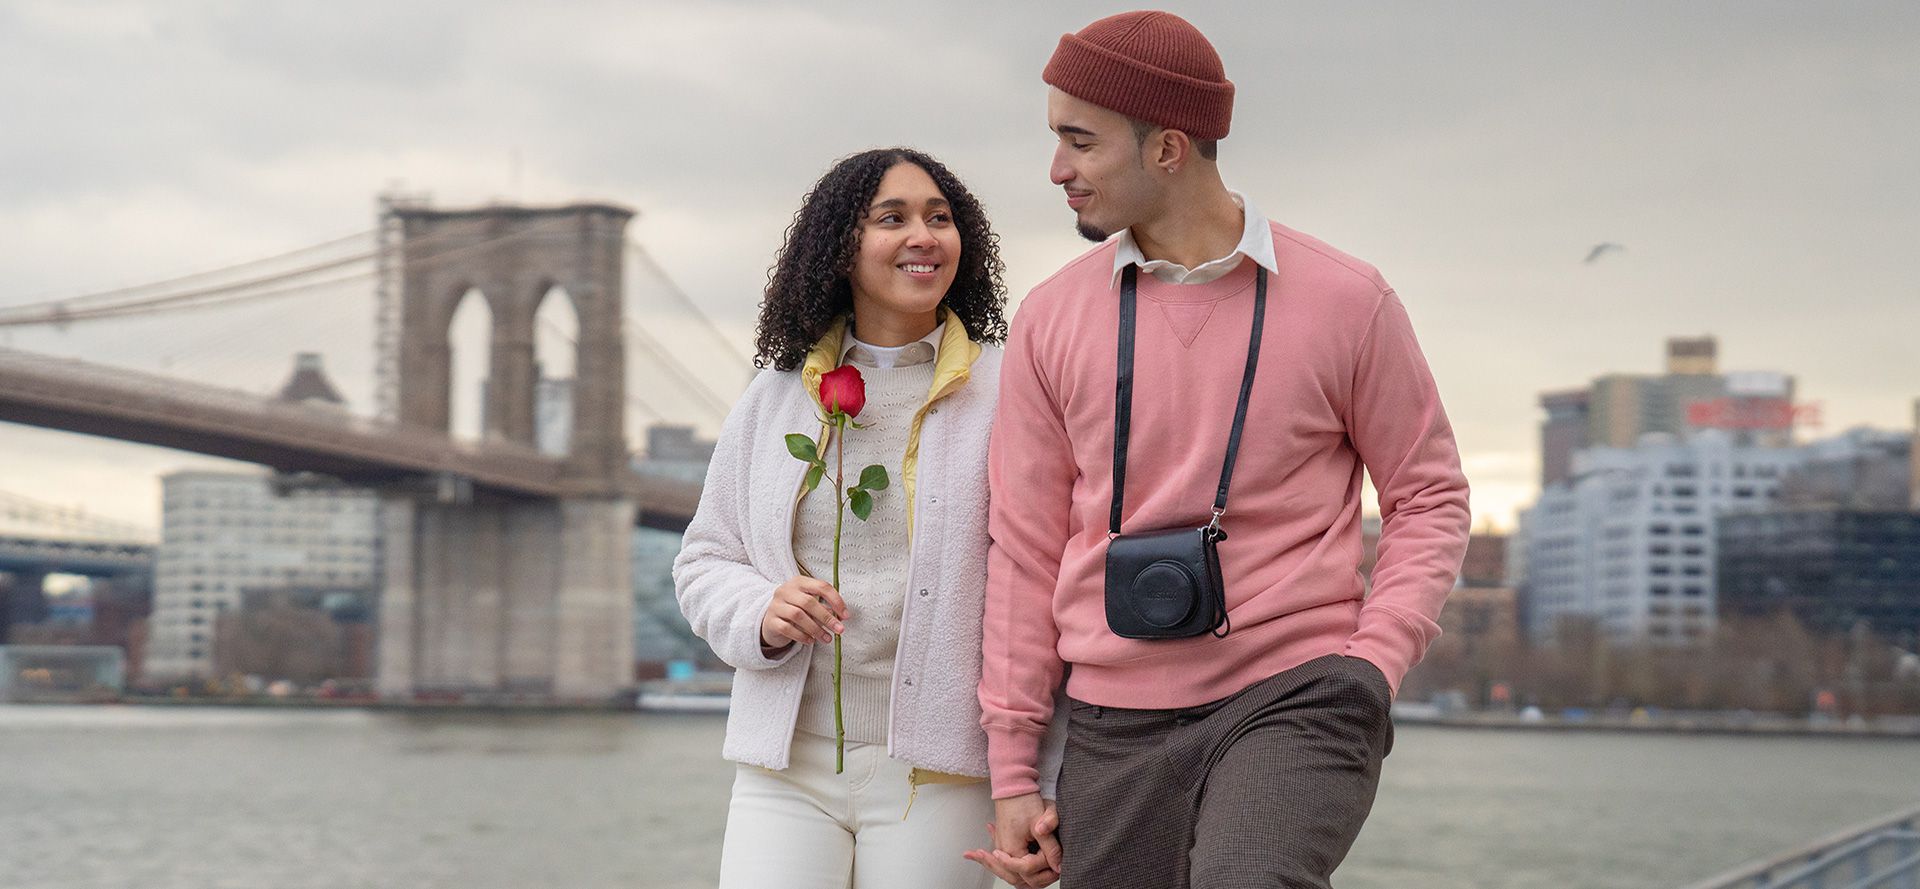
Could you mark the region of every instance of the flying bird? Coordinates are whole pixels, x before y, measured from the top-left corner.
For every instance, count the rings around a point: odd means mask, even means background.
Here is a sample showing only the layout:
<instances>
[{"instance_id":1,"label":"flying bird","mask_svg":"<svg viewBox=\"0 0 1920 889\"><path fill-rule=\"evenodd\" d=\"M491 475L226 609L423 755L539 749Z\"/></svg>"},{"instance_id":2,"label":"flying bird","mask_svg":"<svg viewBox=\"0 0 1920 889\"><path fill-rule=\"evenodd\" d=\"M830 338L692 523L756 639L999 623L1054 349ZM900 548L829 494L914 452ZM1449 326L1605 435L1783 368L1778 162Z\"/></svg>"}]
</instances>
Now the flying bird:
<instances>
[{"instance_id":1,"label":"flying bird","mask_svg":"<svg viewBox=\"0 0 1920 889\"><path fill-rule=\"evenodd\" d=\"M1624 252L1626 248L1621 244L1610 242L1603 242L1592 247L1589 253L1583 261L1586 265L1594 263L1606 255L1613 252Z\"/></svg>"}]
</instances>

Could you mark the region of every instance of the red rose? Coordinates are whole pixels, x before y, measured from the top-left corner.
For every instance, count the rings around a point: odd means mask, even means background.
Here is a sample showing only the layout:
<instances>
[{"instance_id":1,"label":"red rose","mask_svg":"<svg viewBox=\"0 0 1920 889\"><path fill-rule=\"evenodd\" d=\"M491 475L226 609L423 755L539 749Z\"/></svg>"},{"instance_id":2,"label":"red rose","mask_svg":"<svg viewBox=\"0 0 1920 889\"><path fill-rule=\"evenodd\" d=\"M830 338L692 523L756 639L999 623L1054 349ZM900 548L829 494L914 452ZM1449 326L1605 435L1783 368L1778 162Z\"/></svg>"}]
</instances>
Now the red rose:
<instances>
[{"instance_id":1,"label":"red rose","mask_svg":"<svg viewBox=\"0 0 1920 889\"><path fill-rule=\"evenodd\" d=\"M837 410L844 413L850 418L856 418L864 406L865 396L863 378L855 366L845 365L823 375L820 380L819 391L820 402L829 416Z\"/></svg>"}]
</instances>

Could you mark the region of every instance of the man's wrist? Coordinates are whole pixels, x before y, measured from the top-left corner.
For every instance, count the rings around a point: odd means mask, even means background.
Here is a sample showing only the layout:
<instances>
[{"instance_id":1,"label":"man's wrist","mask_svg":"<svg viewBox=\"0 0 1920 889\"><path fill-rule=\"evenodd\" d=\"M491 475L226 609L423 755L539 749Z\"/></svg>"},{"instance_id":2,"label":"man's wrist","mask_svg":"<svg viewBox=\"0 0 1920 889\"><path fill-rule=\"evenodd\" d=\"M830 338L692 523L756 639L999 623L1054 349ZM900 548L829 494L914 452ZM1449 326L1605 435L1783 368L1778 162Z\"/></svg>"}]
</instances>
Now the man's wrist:
<instances>
[{"instance_id":1,"label":"man's wrist","mask_svg":"<svg viewBox=\"0 0 1920 889\"><path fill-rule=\"evenodd\" d=\"M1009 808L1029 802L1041 803L1045 800L1036 789L1035 791L1020 793L1007 796L996 797L994 801L996 809Z\"/></svg>"},{"instance_id":2,"label":"man's wrist","mask_svg":"<svg viewBox=\"0 0 1920 889\"><path fill-rule=\"evenodd\" d=\"M996 800L1039 792L1038 770L1039 750L1043 739L1043 735L1000 727L989 727L987 731L989 772L991 779L992 795Z\"/></svg>"}]
</instances>

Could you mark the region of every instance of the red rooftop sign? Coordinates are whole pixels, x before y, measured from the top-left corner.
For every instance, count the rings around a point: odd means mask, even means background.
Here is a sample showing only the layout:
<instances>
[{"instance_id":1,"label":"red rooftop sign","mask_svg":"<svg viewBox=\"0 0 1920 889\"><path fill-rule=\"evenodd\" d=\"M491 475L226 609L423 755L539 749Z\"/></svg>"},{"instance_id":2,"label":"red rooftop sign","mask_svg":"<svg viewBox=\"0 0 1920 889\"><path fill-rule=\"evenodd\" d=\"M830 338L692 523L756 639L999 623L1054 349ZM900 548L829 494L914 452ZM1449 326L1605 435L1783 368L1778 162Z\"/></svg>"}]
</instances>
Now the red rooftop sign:
<instances>
[{"instance_id":1,"label":"red rooftop sign","mask_svg":"<svg viewBox=\"0 0 1920 889\"><path fill-rule=\"evenodd\" d=\"M1687 407L1687 421L1692 427L1743 430L1786 430L1798 426L1818 427L1821 422L1821 404L1816 402L1797 405L1785 398L1732 397L1693 402Z\"/></svg>"}]
</instances>

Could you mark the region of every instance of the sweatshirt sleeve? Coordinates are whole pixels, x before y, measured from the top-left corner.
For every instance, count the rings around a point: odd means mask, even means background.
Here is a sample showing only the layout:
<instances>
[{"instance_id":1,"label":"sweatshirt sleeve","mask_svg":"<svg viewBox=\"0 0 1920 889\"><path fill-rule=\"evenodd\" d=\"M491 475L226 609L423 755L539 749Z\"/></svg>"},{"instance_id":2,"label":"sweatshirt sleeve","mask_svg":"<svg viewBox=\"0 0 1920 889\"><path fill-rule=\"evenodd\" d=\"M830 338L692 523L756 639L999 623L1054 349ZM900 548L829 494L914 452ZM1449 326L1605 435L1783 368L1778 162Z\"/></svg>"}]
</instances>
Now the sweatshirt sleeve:
<instances>
[{"instance_id":1,"label":"sweatshirt sleeve","mask_svg":"<svg viewBox=\"0 0 1920 889\"><path fill-rule=\"evenodd\" d=\"M1061 411L1036 354L1032 316L1015 319L1002 368L999 403L989 451L990 533L980 698L994 798L1004 798L1038 791L1042 742L1055 711L1055 693L1063 674L1052 600L1067 538L1075 464Z\"/></svg>"},{"instance_id":2,"label":"sweatshirt sleeve","mask_svg":"<svg viewBox=\"0 0 1920 889\"><path fill-rule=\"evenodd\" d=\"M1384 291L1360 347L1347 414L1347 432L1372 478L1378 496L1382 525L1371 592L1359 614L1358 627L1344 647L1344 654L1365 658L1381 670L1396 696L1406 672L1419 661L1440 630L1436 620L1458 576L1470 530L1467 482L1461 470L1456 443L1428 365L1417 343L1406 310L1392 289Z\"/></svg>"},{"instance_id":3,"label":"sweatshirt sleeve","mask_svg":"<svg viewBox=\"0 0 1920 889\"><path fill-rule=\"evenodd\" d=\"M800 646L791 646L770 660L761 649L760 623L778 585L752 566L745 538L752 497L750 467L757 425L751 418L767 389L755 386L740 400L724 424L710 464L698 507L685 532L682 548L673 565L673 575L678 602L693 631L709 643L717 657L739 670L773 669L788 661Z\"/></svg>"}]
</instances>

